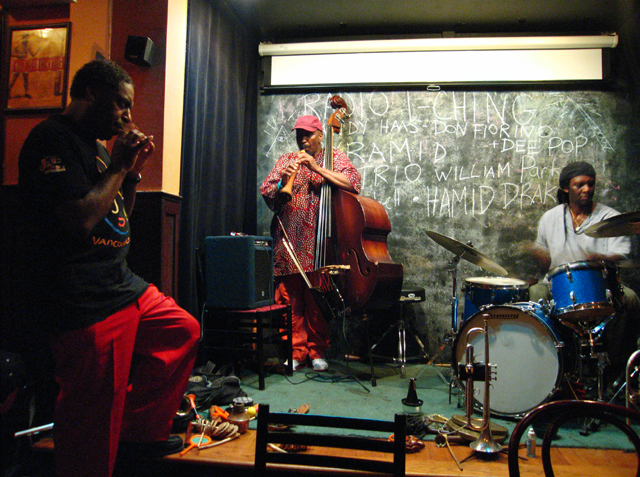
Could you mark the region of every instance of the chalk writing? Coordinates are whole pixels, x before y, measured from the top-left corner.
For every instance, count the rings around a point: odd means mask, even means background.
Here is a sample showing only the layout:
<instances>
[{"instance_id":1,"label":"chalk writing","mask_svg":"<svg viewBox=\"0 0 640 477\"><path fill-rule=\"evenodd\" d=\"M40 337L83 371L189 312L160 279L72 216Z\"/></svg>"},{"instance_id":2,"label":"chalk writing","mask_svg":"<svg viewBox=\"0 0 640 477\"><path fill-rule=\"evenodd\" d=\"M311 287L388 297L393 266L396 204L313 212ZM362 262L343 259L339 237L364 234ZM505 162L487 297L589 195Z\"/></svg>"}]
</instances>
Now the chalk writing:
<instances>
[{"instance_id":1,"label":"chalk writing","mask_svg":"<svg viewBox=\"0 0 640 477\"><path fill-rule=\"evenodd\" d=\"M633 161L627 154L630 144L629 124L630 106L612 93L592 91L551 92L547 91L483 92L465 91L400 91L396 92L338 92L349 106L351 115L335 145L346 152L363 176L363 194L379 201L387 209L392 227L389 248L394 260L405 264L405 280L428 286L431 299L447 296L450 283L445 263L453 255L429 240L423 232L433 230L463 242L471 241L508 270L511 276L526 277L529 258L522 255L522 243L535 239L538 220L545 211L555 206L558 179L561 168L570 161L585 160L593 163L598 175L597 199L624 212L640 209L635 186L623 187L627 181L638 180ZM311 114L318 116L325 125L333 110L328 103L329 93L295 95L266 95L259 98L258 137L258 181L264 178L280 155L297 149L291 129L298 115ZM259 232L267 231L272 216L259 197ZM422 306L443 317L448 316L448 298L442 303L429 303L429 296ZM485 274L476 265L464 264L460 270L468 274Z\"/></svg>"}]
</instances>

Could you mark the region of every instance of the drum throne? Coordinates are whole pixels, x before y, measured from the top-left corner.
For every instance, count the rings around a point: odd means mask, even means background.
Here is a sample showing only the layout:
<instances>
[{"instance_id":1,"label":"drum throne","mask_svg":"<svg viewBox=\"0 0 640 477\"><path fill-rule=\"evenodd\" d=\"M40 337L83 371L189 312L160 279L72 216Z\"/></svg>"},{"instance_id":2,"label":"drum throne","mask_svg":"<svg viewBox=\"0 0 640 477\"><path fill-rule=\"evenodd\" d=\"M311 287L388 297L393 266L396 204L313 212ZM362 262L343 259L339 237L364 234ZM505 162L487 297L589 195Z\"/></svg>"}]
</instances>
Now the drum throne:
<instances>
[{"instance_id":1,"label":"drum throne","mask_svg":"<svg viewBox=\"0 0 640 477\"><path fill-rule=\"evenodd\" d=\"M403 288L396 308L397 312L397 318L385 332L381 337L379 341L370 348L370 355L375 358L381 359L390 359L386 356L379 355L375 353L376 349L386 338L390 334L397 331L398 340L397 347L398 353L397 358L390 358L392 362L400 365L400 372L401 378L406 378L406 371L405 367L408 360L427 359L427 355L424 345L412 327L408 325L405 318L406 306L411 304L425 301L425 289L422 287ZM406 357L407 345L406 337L408 329L421 351L421 356Z\"/></svg>"}]
</instances>

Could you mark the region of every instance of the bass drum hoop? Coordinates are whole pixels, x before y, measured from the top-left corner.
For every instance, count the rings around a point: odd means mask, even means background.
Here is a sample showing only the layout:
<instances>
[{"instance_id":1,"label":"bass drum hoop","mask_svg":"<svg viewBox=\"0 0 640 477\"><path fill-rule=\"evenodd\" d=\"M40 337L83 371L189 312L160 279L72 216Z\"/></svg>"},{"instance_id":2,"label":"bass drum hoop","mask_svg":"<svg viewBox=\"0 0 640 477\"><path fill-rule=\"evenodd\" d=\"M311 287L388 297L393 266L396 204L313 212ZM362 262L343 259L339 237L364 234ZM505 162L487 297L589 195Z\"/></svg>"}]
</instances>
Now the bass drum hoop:
<instances>
[{"instance_id":1,"label":"bass drum hoop","mask_svg":"<svg viewBox=\"0 0 640 477\"><path fill-rule=\"evenodd\" d=\"M562 388L565 373L574 371L577 349L575 341L571 340L570 330L560 323L551 320L544 314L542 305L532 302L522 302L507 304L486 306L463 323L455 340L453 350L455 354L454 369L458 375L458 364L465 364L467 340L466 336L469 329L478 327L484 328L484 314L490 315L487 321L489 337L489 359L493 371L489 397L491 414L499 417L520 418L532 409L547 401ZM484 333L475 333L470 342L474 346L475 362L484 362ZM485 382L477 380L474 384L474 405L478 410L483 408ZM504 402L500 393L510 397L523 395L524 400L530 399L528 404L523 403L517 407ZM512 350L509 345L520 345L524 343L515 342L524 336L526 345L527 337L531 348L523 350L521 345ZM523 356L522 350L529 354L529 362L519 363L518 358ZM504 331L501 349L496 350L496 340L500 340L500 331ZM547 362L535 361L534 355L541 353ZM566 336L552 328L551 324L559 326ZM539 387L546 382L549 391L545 394L539 392L547 389ZM542 377L536 366L541 366L547 368L540 370L547 375ZM494 355L506 349L506 357ZM457 377L463 391L466 384ZM529 369L521 371L517 364ZM556 369L555 376L551 374L550 369ZM535 401L529 397L537 394ZM517 379L525 379L520 384Z\"/></svg>"}]
</instances>

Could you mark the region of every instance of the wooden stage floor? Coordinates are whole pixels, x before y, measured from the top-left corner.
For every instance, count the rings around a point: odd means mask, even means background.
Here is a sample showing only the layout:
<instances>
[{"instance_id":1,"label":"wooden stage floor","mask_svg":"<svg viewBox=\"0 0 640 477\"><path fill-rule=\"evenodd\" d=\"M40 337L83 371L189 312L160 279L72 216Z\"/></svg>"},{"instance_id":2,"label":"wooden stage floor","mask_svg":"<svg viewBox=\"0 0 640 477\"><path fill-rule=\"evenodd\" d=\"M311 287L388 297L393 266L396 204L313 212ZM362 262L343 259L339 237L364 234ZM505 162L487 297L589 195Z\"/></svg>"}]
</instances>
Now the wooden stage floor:
<instances>
[{"instance_id":1,"label":"wooden stage floor","mask_svg":"<svg viewBox=\"0 0 640 477\"><path fill-rule=\"evenodd\" d=\"M253 467L256 431L250 429L239 438L216 447L198 451L194 449L183 456L175 455L165 457L149 475L168 477L179 476L251 476ZM412 477L509 477L506 453L502 453L492 460L482 460L473 455L473 451L466 445L452 444L451 448L456 457L461 463L462 471L458 467L446 447L438 447L431 441L425 441L425 447L416 453L408 454L406 460L406 475ZM637 475L638 461L634 453L616 450L573 448L553 448L552 452L555 477L625 477ZM527 459L525 449L521 448L519 452L520 460L520 475L524 477L544 476L540 457ZM309 475L376 475L348 472L342 473L317 470L303 471L272 467L274 475L304 474ZM35 444L39 450L50 451L53 445L51 438L45 438ZM337 455L345 451L332 449L332 454Z\"/></svg>"},{"instance_id":2,"label":"wooden stage floor","mask_svg":"<svg viewBox=\"0 0 640 477\"><path fill-rule=\"evenodd\" d=\"M416 453L406 455L406 476L427 477L474 477L479 476L508 477L507 454L502 452L497 458L490 461L478 459L467 445L452 444L451 448L463 470L459 470L454 460L446 447L437 447L433 441L425 441L425 447ZM577 448L562 448L553 450L554 469L556 477L570 477L603 476L612 477L636 475L638 464L636 454L614 450L600 450ZM242 469L244 475L249 475L253 466L256 431L250 430L238 439L214 448L197 451L193 450L181 457L176 455L165 458L168 463L177 465L185 461L206 466ZM544 475L540 457L526 459L526 450L522 447L518 454L522 457L520 467L521 476L526 477ZM339 455L345 451L333 449L332 453ZM326 475L338 475L332 472Z\"/></svg>"}]
</instances>

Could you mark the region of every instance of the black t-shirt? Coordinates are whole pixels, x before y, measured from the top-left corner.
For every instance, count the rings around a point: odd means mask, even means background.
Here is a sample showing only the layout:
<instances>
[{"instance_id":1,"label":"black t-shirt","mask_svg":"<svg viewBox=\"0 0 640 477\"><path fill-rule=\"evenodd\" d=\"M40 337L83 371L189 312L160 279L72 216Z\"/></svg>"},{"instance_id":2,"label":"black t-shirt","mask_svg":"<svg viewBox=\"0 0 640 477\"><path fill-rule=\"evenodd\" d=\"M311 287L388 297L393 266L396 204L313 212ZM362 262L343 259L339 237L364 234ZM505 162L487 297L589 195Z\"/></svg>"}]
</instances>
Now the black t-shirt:
<instances>
[{"instance_id":1,"label":"black t-shirt","mask_svg":"<svg viewBox=\"0 0 640 477\"><path fill-rule=\"evenodd\" d=\"M104 319L130 304L143 294L149 284L129 270L126 261L130 240L129 222L124 206L122 191L118 194L108 215L97 224L85 240L72 239L65 233L53 212L63 201L83 198L97 182L110 163L110 157L105 148L93 138L84 137L70 118L62 115L54 115L36 126L26 139L19 156L19 190L23 207L20 234L20 253L25 272L22 282L25 288L28 306L46 328L52 331L63 331L89 326Z\"/></svg>"}]
</instances>

